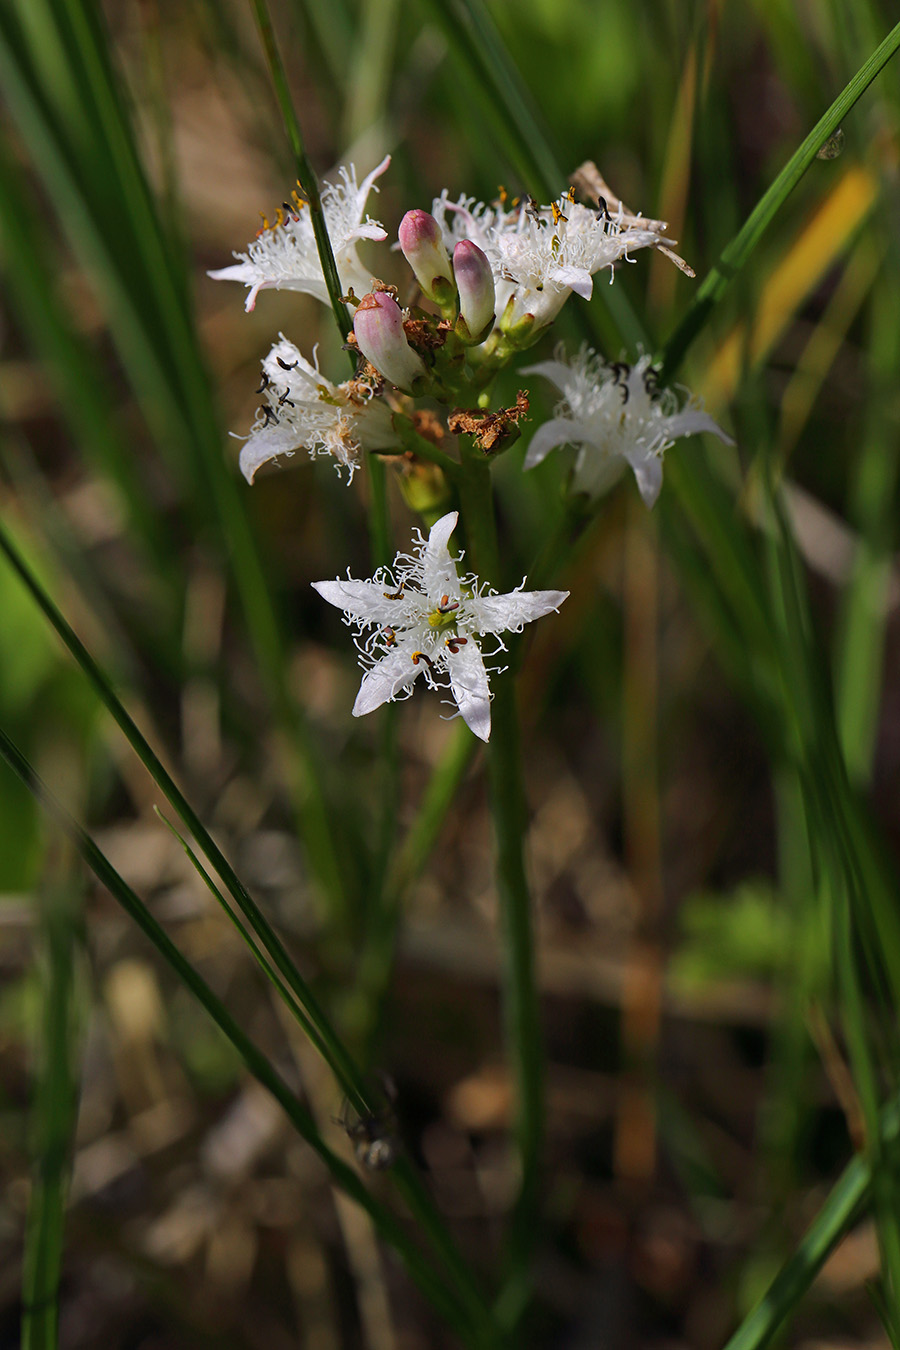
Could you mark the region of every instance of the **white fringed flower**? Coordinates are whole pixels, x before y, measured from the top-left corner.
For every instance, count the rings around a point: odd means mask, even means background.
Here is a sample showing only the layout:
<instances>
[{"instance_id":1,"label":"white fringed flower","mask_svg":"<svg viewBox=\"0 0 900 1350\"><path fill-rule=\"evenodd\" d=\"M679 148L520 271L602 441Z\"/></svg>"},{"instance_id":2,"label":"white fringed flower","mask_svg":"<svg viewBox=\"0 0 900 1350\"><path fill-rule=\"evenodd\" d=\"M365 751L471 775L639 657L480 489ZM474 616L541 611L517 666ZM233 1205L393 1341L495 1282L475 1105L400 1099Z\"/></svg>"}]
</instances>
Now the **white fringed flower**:
<instances>
[{"instance_id":1,"label":"white fringed flower","mask_svg":"<svg viewBox=\"0 0 900 1350\"><path fill-rule=\"evenodd\" d=\"M266 400L240 454L240 470L251 484L262 463L305 447L312 458L319 453L334 456L338 469L347 468L351 480L361 450L391 449L400 443L393 429L391 410L368 381L359 378L335 386L303 357L295 345L282 336L262 363L263 381L260 391Z\"/></svg>"},{"instance_id":2,"label":"white fringed flower","mask_svg":"<svg viewBox=\"0 0 900 1350\"><path fill-rule=\"evenodd\" d=\"M607 364L591 349L585 345L570 364L560 349L555 359L524 369L522 374L538 374L550 380L563 396L552 419L541 426L533 436L523 466L527 470L541 462L552 449L567 444L578 447L570 490L596 498L608 490L630 464L646 506L653 507L661 489L663 454L678 438L708 431L727 444L734 442L689 394L684 406L674 390L657 390L650 356L642 356L636 365Z\"/></svg>"},{"instance_id":3,"label":"white fringed flower","mask_svg":"<svg viewBox=\"0 0 900 1350\"><path fill-rule=\"evenodd\" d=\"M496 636L495 652L505 650L498 635L504 631L520 632L524 625L558 608L569 592L556 591L493 593L471 576L460 577L447 545L458 520L458 512L451 512L435 522L426 541L420 532L414 554L398 554L391 569L381 568L371 580L341 579L311 583L322 597L343 611L347 622L358 627L357 644L365 672L352 712L359 717L394 699L409 696L418 677L423 674L429 687L448 687L461 715L474 734L486 742L490 734L490 695L488 674L477 637Z\"/></svg>"},{"instance_id":4,"label":"white fringed flower","mask_svg":"<svg viewBox=\"0 0 900 1350\"><path fill-rule=\"evenodd\" d=\"M615 263L638 249L658 246L665 238L659 222L634 223L634 218L592 210L564 196L549 207L538 207L530 198L508 211L463 197L452 203L445 193L433 202L432 213L441 227L446 248L452 252L455 242L470 239L488 256L494 276L497 320L505 332L515 334L516 328L525 323L529 343L554 319L572 291L586 299L591 299L594 273L608 267L611 273Z\"/></svg>"},{"instance_id":5,"label":"white fringed flower","mask_svg":"<svg viewBox=\"0 0 900 1350\"><path fill-rule=\"evenodd\" d=\"M318 255L309 206L304 204L289 214L280 209L278 223L262 229L245 253L234 253L239 263L207 273L214 279L241 281L250 288L245 305L247 312L254 308L259 290L269 288L294 290L311 294L327 305L330 301ZM342 167L338 184L324 183L321 194L322 209L344 295L352 287L358 296L370 290L371 278L357 256L356 245L359 239L385 240L387 235L381 224L364 215L367 200L376 180L390 165L389 155L358 186L354 166Z\"/></svg>"}]
</instances>

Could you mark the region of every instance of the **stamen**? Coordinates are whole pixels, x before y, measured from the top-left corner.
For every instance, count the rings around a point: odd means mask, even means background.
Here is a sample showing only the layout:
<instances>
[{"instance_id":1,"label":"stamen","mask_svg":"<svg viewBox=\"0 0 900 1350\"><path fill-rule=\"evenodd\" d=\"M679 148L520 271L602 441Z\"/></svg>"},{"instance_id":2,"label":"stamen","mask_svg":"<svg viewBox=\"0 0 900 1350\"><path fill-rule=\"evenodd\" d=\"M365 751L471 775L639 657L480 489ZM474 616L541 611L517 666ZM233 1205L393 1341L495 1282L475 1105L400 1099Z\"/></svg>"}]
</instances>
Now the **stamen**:
<instances>
[{"instance_id":1,"label":"stamen","mask_svg":"<svg viewBox=\"0 0 900 1350\"><path fill-rule=\"evenodd\" d=\"M292 407L296 406L293 400L288 397L289 390L285 390L285 391L278 401L280 407L286 404Z\"/></svg>"},{"instance_id":2,"label":"stamen","mask_svg":"<svg viewBox=\"0 0 900 1350\"><path fill-rule=\"evenodd\" d=\"M433 661L425 652L419 651L412 653L411 659L414 664L418 665L420 660L423 660L427 663L433 675L435 669Z\"/></svg>"},{"instance_id":3,"label":"stamen","mask_svg":"<svg viewBox=\"0 0 900 1350\"><path fill-rule=\"evenodd\" d=\"M263 369L262 374L262 382L255 392L260 393L266 389L270 383L267 373Z\"/></svg>"},{"instance_id":4,"label":"stamen","mask_svg":"<svg viewBox=\"0 0 900 1350\"><path fill-rule=\"evenodd\" d=\"M467 644L469 638L458 636L453 636L446 639L445 644L452 654L458 654L459 648L463 645Z\"/></svg>"},{"instance_id":5,"label":"stamen","mask_svg":"<svg viewBox=\"0 0 900 1350\"><path fill-rule=\"evenodd\" d=\"M264 428L272 424L278 425L278 418L276 413L272 407L268 404L262 406L258 409L258 413L262 413L265 417Z\"/></svg>"},{"instance_id":6,"label":"stamen","mask_svg":"<svg viewBox=\"0 0 900 1350\"><path fill-rule=\"evenodd\" d=\"M386 627L381 634L388 646L396 646L397 644L395 630L390 627Z\"/></svg>"},{"instance_id":7,"label":"stamen","mask_svg":"<svg viewBox=\"0 0 900 1350\"><path fill-rule=\"evenodd\" d=\"M398 590L395 593L383 592L384 598L392 600L398 600L402 598L406 583L405 581L401 582Z\"/></svg>"},{"instance_id":8,"label":"stamen","mask_svg":"<svg viewBox=\"0 0 900 1350\"><path fill-rule=\"evenodd\" d=\"M280 367L286 371L296 369L299 363L295 361L291 363L285 362L279 355L275 358Z\"/></svg>"},{"instance_id":9,"label":"stamen","mask_svg":"<svg viewBox=\"0 0 900 1350\"><path fill-rule=\"evenodd\" d=\"M458 600L451 603L448 595L443 595L437 611L443 615L459 608L459 602Z\"/></svg>"},{"instance_id":10,"label":"stamen","mask_svg":"<svg viewBox=\"0 0 900 1350\"><path fill-rule=\"evenodd\" d=\"M558 225L560 221L567 222L568 218L563 212L556 202L551 203L551 205L554 226Z\"/></svg>"}]
</instances>

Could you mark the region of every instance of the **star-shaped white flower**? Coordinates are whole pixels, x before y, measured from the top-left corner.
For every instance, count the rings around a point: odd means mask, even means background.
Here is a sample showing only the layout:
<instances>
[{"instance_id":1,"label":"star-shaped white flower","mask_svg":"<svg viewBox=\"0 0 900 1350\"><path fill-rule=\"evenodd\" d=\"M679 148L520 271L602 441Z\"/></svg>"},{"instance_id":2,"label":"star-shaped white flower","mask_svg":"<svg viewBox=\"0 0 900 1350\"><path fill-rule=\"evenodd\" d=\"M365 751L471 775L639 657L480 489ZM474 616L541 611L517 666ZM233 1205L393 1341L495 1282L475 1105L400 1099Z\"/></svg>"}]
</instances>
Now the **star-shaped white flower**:
<instances>
[{"instance_id":1,"label":"star-shaped white flower","mask_svg":"<svg viewBox=\"0 0 900 1350\"><path fill-rule=\"evenodd\" d=\"M266 400L242 449L239 463L242 472L250 483L261 465L280 455L290 455L298 449L306 448L312 458L319 454L333 455L338 469L347 468L351 480L361 450L383 450L398 446L399 440L393 428L391 411L370 382L361 377L335 386L301 355L295 345L282 336L262 363L263 379L260 391Z\"/></svg>"},{"instance_id":2,"label":"star-shaped white flower","mask_svg":"<svg viewBox=\"0 0 900 1350\"><path fill-rule=\"evenodd\" d=\"M380 569L371 580L341 579L311 583L323 598L344 611L345 621L358 627L357 644L365 672L353 709L353 716L361 716L396 698L409 697L420 674L431 687L448 687L461 715L474 734L487 742L490 734L490 694L487 669L477 638L492 636L498 639L492 655L505 649L498 635L507 631L520 632L524 625L554 610L567 598L569 592L516 590L504 595L491 592L472 575L460 577L447 545L459 517L453 511L435 522L426 541L420 533L414 554L398 554L392 567Z\"/></svg>"},{"instance_id":3,"label":"star-shaped white flower","mask_svg":"<svg viewBox=\"0 0 900 1350\"><path fill-rule=\"evenodd\" d=\"M309 207L305 204L287 214L281 209L277 223L262 229L245 253L234 253L239 263L207 273L211 278L241 281L250 288L245 304L246 311L253 310L259 290L270 288L295 290L310 294L328 305L330 301L318 255ZM370 289L371 277L357 256L356 245L359 239L385 240L387 235L381 224L364 215L367 200L376 180L388 167L391 159L389 155L358 186L354 166L341 167L339 184L323 183L321 204L343 292L347 294L351 286L359 297Z\"/></svg>"},{"instance_id":4,"label":"star-shaped white flower","mask_svg":"<svg viewBox=\"0 0 900 1350\"><path fill-rule=\"evenodd\" d=\"M570 364L560 349L556 359L525 368L522 374L539 374L549 379L563 395L552 419L541 426L533 436L523 465L526 470L538 465L553 448L568 444L578 447L570 490L596 498L608 490L630 464L646 506L653 507L662 486L662 456L677 438L708 431L727 444L735 443L690 395L683 407L676 391L657 389L650 356L642 356L635 366L605 363L591 348L584 346Z\"/></svg>"},{"instance_id":5,"label":"star-shaped white flower","mask_svg":"<svg viewBox=\"0 0 900 1350\"><path fill-rule=\"evenodd\" d=\"M497 320L507 333L532 316L529 337L532 341L554 319L572 291L590 300L594 274L608 266L611 275L614 263L640 249L666 243L661 222L634 223L635 218L592 210L564 196L551 206L539 207L529 198L508 212L465 197L451 203L445 193L433 203L432 213L441 227L448 252L461 239L471 240L485 253L491 264L495 284Z\"/></svg>"}]
</instances>

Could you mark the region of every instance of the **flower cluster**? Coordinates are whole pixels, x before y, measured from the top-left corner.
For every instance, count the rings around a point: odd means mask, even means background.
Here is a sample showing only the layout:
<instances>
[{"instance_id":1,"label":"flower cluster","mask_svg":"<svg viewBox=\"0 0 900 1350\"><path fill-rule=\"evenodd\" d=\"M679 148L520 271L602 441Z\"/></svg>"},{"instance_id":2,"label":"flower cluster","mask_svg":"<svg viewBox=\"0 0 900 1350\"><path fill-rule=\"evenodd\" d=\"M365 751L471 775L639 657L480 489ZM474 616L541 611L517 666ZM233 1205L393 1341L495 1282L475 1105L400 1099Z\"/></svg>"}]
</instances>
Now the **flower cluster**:
<instances>
[{"instance_id":1,"label":"flower cluster","mask_svg":"<svg viewBox=\"0 0 900 1350\"><path fill-rule=\"evenodd\" d=\"M459 515L447 509L461 465L448 452L456 436L472 437L471 455L490 459L518 440L530 401L522 390L514 407L490 410L490 389L499 371L545 334L571 293L590 300L595 276L652 247L664 253L690 276L690 268L673 252L665 223L630 213L589 163L572 178L590 205L575 200L575 187L545 207L528 198L487 204L443 192L428 210L407 211L399 227L398 242L428 309L402 309L396 289L372 278L357 253L360 240L385 241L386 230L366 213L369 196L390 162L386 159L359 183L351 166L322 188L321 207L353 327L346 339L358 358L355 377L336 384L282 334L262 363L261 405L240 454L240 469L251 483L261 465L304 448L312 456L326 454L350 478L364 454L393 455L401 464L407 500L433 524L430 534L370 580L341 579L314 583L316 590L358 628L357 644L365 672L353 710L357 716L411 693L420 675L428 686L446 688L472 732L486 741L490 731L490 692L482 638L496 640L488 659L504 649L500 636L557 609L568 592L518 590L498 595L472 576L460 576L448 545ZM549 380L562 395L552 418L534 431L523 466L529 470L559 445L577 448L567 490L595 500L630 466L644 501L651 507L662 486L662 456L677 438L705 431L730 439L691 396L658 389L656 372L645 355L634 366L607 362L586 347L570 362L559 349L555 358L523 369ZM331 303L316 245L311 208L295 191L233 264L209 275L246 284L249 311L263 289L291 289Z\"/></svg>"}]
</instances>

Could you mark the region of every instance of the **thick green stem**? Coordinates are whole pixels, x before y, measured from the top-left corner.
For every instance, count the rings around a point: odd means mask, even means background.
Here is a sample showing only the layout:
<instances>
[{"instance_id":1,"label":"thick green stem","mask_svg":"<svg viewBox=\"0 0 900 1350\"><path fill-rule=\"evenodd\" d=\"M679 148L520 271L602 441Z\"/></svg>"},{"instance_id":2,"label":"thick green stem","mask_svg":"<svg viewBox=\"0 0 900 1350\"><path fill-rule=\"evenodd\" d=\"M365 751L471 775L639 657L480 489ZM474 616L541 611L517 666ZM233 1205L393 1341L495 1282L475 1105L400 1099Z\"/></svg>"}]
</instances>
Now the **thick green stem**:
<instances>
[{"instance_id":1,"label":"thick green stem","mask_svg":"<svg viewBox=\"0 0 900 1350\"><path fill-rule=\"evenodd\" d=\"M499 1314L510 1328L516 1322L530 1295L529 1266L537 1235L540 1165L544 1127L543 1053L539 997L537 988L530 894L525 867L524 844L526 817L519 729L512 672L495 677L489 761L492 812L496 845L496 869L503 942L502 979L506 1033L516 1087L516 1137L521 1171L520 1184L509 1233L508 1281ZM498 585L501 578L489 464L478 451L464 447L460 494L469 548L468 559L481 579Z\"/></svg>"}]
</instances>

